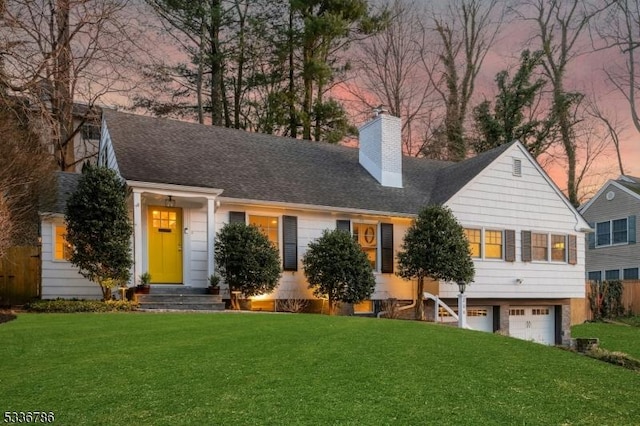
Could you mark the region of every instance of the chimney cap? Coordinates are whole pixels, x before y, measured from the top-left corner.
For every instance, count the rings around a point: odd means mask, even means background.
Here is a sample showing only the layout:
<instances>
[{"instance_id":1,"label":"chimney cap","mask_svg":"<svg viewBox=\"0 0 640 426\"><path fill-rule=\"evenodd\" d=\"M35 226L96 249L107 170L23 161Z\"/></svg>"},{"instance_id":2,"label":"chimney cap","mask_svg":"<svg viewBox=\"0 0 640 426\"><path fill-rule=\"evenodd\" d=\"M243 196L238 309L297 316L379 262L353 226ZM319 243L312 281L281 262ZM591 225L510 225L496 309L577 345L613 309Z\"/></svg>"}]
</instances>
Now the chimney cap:
<instances>
[{"instance_id":1,"label":"chimney cap","mask_svg":"<svg viewBox=\"0 0 640 426\"><path fill-rule=\"evenodd\" d=\"M374 118L380 116L378 115L383 115L388 113L389 112L385 105L381 104L373 109L374 116L373 114L373 116Z\"/></svg>"}]
</instances>

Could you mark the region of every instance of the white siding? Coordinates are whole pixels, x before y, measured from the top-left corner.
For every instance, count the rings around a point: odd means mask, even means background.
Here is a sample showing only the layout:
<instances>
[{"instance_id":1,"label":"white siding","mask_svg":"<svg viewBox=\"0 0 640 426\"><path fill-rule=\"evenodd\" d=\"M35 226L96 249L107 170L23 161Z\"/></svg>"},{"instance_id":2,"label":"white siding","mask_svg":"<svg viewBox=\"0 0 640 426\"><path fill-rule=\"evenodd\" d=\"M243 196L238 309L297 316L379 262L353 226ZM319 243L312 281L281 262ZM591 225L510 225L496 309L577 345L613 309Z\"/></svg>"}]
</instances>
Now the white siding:
<instances>
[{"instance_id":1,"label":"white siding","mask_svg":"<svg viewBox=\"0 0 640 426\"><path fill-rule=\"evenodd\" d=\"M340 219L356 221L369 221L381 223L394 223L394 256L399 251L403 237L410 223L409 219L358 215L354 216L328 212L317 212L288 209L266 208L257 208L252 206L223 204L216 213L216 233L228 222L229 211L243 211L248 215L265 215L281 217L285 215L296 216L298 221L298 271L284 271L279 285L273 293L266 298L312 298L312 294L304 275L302 260L309 243L320 237L324 229L336 229L336 220ZM407 300L413 299L415 290L415 284L404 280L393 274L375 272L375 276L377 285L371 299L385 299L391 297ZM280 248L282 246L282 219L279 223ZM378 250L378 265L380 256L380 250Z\"/></svg>"},{"instance_id":2,"label":"white siding","mask_svg":"<svg viewBox=\"0 0 640 426\"><path fill-rule=\"evenodd\" d=\"M102 294L98 284L89 281L80 275L77 268L67 261L54 260L54 224L63 225L63 221L61 218L56 220L43 220L42 225L42 299L68 298L91 299L102 299Z\"/></svg>"},{"instance_id":3,"label":"white siding","mask_svg":"<svg viewBox=\"0 0 640 426\"><path fill-rule=\"evenodd\" d=\"M585 254L584 234L575 230L586 224L554 189L517 144L510 149L476 177L447 203L461 224L466 228L477 228L493 230L515 230L516 242L516 262L508 262L501 260L474 260L476 271L475 281L467 288L469 298L584 298ZM577 266L559 262L522 262L521 251L521 230L562 235L575 235L577 239ZM458 288L454 285L442 284L439 289L441 297L455 297ZM522 164L522 177L513 176L513 159L520 159ZM521 279L523 283L517 283L516 279Z\"/></svg>"}]
</instances>

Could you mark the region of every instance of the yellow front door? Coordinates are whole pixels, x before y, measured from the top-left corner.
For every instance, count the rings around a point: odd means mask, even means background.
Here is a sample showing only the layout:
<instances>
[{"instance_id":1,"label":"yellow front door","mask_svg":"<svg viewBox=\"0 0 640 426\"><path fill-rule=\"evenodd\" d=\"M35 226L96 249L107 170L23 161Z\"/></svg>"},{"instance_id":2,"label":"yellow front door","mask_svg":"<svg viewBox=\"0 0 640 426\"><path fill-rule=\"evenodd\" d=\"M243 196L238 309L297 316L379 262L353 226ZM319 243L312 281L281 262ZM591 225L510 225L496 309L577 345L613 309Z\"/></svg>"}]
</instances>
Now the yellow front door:
<instances>
[{"instance_id":1,"label":"yellow front door","mask_svg":"<svg viewBox=\"0 0 640 426\"><path fill-rule=\"evenodd\" d=\"M156 206L150 206L148 215L149 253L149 271L152 283L169 283L174 284L183 282L182 251L182 210L179 208L171 208Z\"/></svg>"}]
</instances>

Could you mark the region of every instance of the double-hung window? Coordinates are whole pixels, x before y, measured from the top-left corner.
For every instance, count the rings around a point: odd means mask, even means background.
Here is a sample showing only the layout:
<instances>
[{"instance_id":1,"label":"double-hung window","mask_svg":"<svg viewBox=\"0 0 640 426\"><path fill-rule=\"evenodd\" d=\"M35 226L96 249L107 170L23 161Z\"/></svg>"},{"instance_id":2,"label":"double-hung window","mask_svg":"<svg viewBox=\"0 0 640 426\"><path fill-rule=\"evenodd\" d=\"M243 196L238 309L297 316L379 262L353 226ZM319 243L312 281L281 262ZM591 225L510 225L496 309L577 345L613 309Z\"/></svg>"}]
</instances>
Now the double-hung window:
<instances>
[{"instance_id":1,"label":"double-hung window","mask_svg":"<svg viewBox=\"0 0 640 426\"><path fill-rule=\"evenodd\" d=\"M481 246L482 242L481 237L481 229L464 229L465 235L468 241L471 257L476 258L481 258Z\"/></svg>"},{"instance_id":2,"label":"double-hung window","mask_svg":"<svg viewBox=\"0 0 640 426\"><path fill-rule=\"evenodd\" d=\"M485 233L485 257L489 259L503 259L503 235L502 231L486 230Z\"/></svg>"},{"instance_id":3,"label":"double-hung window","mask_svg":"<svg viewBox=\"0 0 640 426\"><path fill-rule=\"evenodd\" d=\"M532 233L532 256L534 261L548 261L548 238L547 234L536 233Z\"/></svg>"}]
</instances>

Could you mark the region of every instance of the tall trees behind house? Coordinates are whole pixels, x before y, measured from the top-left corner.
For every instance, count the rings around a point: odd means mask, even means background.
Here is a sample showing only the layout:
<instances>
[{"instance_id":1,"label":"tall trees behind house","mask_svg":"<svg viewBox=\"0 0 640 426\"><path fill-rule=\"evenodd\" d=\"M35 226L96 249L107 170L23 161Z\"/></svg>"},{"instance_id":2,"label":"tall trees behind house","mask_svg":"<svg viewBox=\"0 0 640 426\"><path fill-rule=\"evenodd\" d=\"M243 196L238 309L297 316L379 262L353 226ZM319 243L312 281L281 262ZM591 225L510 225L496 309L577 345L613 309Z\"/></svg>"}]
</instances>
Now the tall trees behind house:
<instances>
[{"instance_id":1,"label":"tall trees behind house","mask_svg":"<svg viewBox=\"0 0 640 426\"><path fill-rule=\"evenodd\" d=\"M576 115L576 111L583 97L582 93L571 91L567 86L567 66L580 54L584 54L587 47L581 44L589 28L590 21L610 5L606 2L588 2L581 0L538 0L532 4L533 14L524 18L534 21L536 26L535 39L543 53L542 61L543 71L551 86L551 112L557 122L559 133L559 142L562 147L567 167L567 182L566 189L569 200L574 206L579 206L579 183L577 179L578 147L574 126L580 121L580 117Z\"/></svg>"},{"instance_id":2,"label":"tall trees behind house","mask_svg":"<svg viewBox=\"0 0 640 426\"><path fill-rule=\"evenodd\" d=\"M353 40L376 28L377 20L370 15L367 0L353 0L337 2L325 0L268 1L224 0L148 0L166 27L188 56L189 62L176 64L157 63L145 71L157 87L172 88L167 99L158 102L154 93L136 97L136 106L146 107L159 115L182 115L194 112L200 122L204 122L204 111L210 113L210 123L296 137L301 134L306 139L340 141L350 129L343 106L326 95L348 65L342 54Z\"/></svg>"},{"instance_id":3,"label":"tall trees behind house","mask_svg":"<svg viewBox=\"0 0 640 426\"><path fill-rule=\"evenodd\" d=\"M8 96L18 96L27 101L31 114L37 114L44 128L50 130L49 139L60 170L73 170L84 158L76 158L73 140L82 125L74 124L73 101L82 101L91 106L105 94L123 89L124 82L128 80L127 71L124 67L129 66L137 50L134 40L141 41L140 35L131 36L139 27L127 8L128 0L13 0L3 3L0 13L0 51L2 55L2 65L0 69L0 84Z\"/></svg>"}]
</instances>

